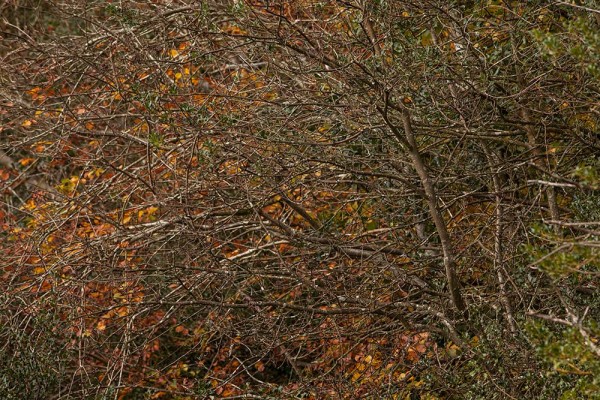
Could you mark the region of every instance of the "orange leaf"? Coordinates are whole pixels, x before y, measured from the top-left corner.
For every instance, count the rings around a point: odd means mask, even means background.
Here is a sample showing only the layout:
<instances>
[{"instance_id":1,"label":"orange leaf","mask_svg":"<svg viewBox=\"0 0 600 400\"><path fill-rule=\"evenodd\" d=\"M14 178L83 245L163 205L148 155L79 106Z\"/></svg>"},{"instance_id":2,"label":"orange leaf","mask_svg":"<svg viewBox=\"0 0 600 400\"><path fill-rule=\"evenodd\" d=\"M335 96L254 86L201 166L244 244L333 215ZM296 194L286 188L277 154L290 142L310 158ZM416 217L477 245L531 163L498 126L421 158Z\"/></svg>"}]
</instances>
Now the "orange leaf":
<instances>
[{"instance_id":1,"label":"orange leaf","mask_svg":"<svg viewBox=\"0 0 600 400\"><path fill-rule=\"evenodd\" d=\"M129 314L129 310L128 307L121 307L117 309L117 315L121 317L123 317Z\"/></svg>"},{"instance_id":2,"label":"orange leaf","mask_svg":"<svg viewBox=\"0 0 600 400\"><path fill-rule=\"evenodd\" d=\"M32 158L22 158L24 159L20 159L19 162L22 166L26 166L30 164L34 161L36 161Z\"/></svg>"},{"instance_id":3,"label":"orange leaf","mask_svg":"<svg viewBox=\"0 0 600 400\"><path fill-rule=\"evenodd\" d=\"M412 348L409 348L407 352L406 359L409 361L414 362L418 361L419 357L418 353Z\"/></svg>"},{"instance_id":4,"label":"orange leaf","mask_svg":"<svg viewBox=\"0 0 600 400\"><path fill-rule=\"evenodd\" d=\"M260 361L259 361L255 363L255 367L259 372L263 372L265 369L264 363Z\"/></svg>"},{"instance_id":5,"label":"orange leaf","mask_svg":"<svg viewBox=\"0 0 600 400\"><path fill-rule=\"evenodd\" d=\"M97 324L97 329L100 331L104 331L106 328L106 323L104 319L101 319Z\"/></svg>"}]
</instances>

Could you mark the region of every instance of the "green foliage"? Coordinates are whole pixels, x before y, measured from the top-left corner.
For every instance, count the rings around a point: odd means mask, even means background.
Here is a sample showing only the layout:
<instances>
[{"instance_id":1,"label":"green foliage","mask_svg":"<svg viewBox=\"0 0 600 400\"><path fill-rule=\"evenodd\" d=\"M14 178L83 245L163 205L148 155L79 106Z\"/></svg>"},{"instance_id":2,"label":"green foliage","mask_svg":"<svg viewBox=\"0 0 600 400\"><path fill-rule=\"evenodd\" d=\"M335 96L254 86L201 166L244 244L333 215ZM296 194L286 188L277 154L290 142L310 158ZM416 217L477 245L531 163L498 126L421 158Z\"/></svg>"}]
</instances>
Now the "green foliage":
<instances>
[{"instance_id":1,"label":"green foliage","mask_svg":"<svg viewBox=\"0 0 600 400\"><path fill-rule=\"evenodd\" d=\"M583 163L577 166L573 172L573 176L575 177L586 186L594 190L600 189L600 160L589 160L592 162L587 164Z\"/></svg>"},{"instance_id":2,"label":"green foliage","mask_svg":"<svg viewBox=\"0 0 600 400\"><path fill-rule=\"evenodd\" d=\"M561 18L557 21L548 13L544 13L540 17L545 24L542 28L535 29L531 32L535 38L539 43L542 49L549 57L554 62L559 62L560 58L571 57L583 70L596 79L600 78L600 70L598 66L600 62L600 37L599 22L592 13L567 19ZM561 30L556 28L561 26Z\"/></svg>"},{"instance_id":3,"label":"green foliage","mask_svg":"<svg viewBox=\"0 0 600 400\"><path fill-rule=\"evenodd\" d=\"M51 395L58 392L61 384L66 375L63 362L66 354L63 339L57 330L59 322L53 315L43 313L38 315L31 316L21 322L21 326L10 325L6 319L0 323L0 373L0 397L7 400L36 399L46 399Z\"/></svg>"},{"instance_id":4,"label":"green foliage","mask_svg":"<svg viewBox=\"0 0 600 400\"><path fill-rule=\"evenodd\" d=\"M150 132L150 133L148 137L149 143L153 146L157 148L161 147L164 141L164 137L160 133L154 132Z\"/></svg>"},{"instance_id":5,"label":"green foliage","mask_svg":"<svg viewBox=\"0 0 600 400\"><path fill-rule=\"evenodd\" d=\"M600 399L600 357L592 352L577 328L571 327L557 327L546 322L532 321L527 324L527 332L538 353L547 366L546 377L556 382L559 391L557 398L566 399ZM600 331L596 322L585 322L585 327L593 336L598 337Z\"/></svg>"}]
</instances>

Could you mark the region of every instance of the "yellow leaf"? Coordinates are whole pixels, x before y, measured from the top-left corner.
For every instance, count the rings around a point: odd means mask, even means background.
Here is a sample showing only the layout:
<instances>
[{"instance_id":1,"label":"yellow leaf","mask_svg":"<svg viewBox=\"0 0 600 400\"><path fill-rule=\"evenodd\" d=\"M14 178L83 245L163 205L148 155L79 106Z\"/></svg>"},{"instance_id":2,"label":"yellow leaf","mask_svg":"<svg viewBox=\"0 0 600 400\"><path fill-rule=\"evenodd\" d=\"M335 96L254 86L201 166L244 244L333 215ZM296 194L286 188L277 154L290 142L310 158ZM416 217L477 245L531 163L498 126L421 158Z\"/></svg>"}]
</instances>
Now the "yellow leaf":
<instances>
[{"instance_id":1,"label":"yellow leaf","mask_svg":"<svg viewBox=\"0 0 600 400\"><path fill-rule=\"evenodd\" d=\"M30 120L25 120L24 122L23 120L22 126L28 128L26 127L30 127L32 125L32 121Z\"/></svg>"},{"instance_id":2,"label":"yellow leaf","mask_svg":"<svg viewBox=\"0 0 600 400\"><path fill-rule=\"evenodd\" d=\"M433 44L433 40L432 36L430 32L426 31L421 36L421 44L426 47L430 46Z\"/></svg>"},{"instance_id":3,"label":"yellow leaf","mask_svg":"<svg viewBox=\"0 0 600 400\"><path fill-rule=\"evenodd\" d=\"M457 345L453 344L448 345L446 351L450 357L454 358L457 356L460 349Z\"/></svg>"},{"instance_id":4,"label":"yellow leaf","mask_svg":"<svg viewBox=\"0 0 600 400\"><path fill-rule=\"evenodd\" d=\"M175 49L171 49L169 52L170 57L172 58L176 58L179 54L179 52Z\"/></svg>"},{"instance_id":5,"label":"yellow leaf","mask_svg":"<svg viewBox=\"0 0 600 400\"><path fill-rule=\"evenodd\" d=\"M150 216L156 213L157 210L158 212L158 207L154 206L150 206L152 207L148 207L146 210L147 215Z\"/></svg>"}]
</instances>

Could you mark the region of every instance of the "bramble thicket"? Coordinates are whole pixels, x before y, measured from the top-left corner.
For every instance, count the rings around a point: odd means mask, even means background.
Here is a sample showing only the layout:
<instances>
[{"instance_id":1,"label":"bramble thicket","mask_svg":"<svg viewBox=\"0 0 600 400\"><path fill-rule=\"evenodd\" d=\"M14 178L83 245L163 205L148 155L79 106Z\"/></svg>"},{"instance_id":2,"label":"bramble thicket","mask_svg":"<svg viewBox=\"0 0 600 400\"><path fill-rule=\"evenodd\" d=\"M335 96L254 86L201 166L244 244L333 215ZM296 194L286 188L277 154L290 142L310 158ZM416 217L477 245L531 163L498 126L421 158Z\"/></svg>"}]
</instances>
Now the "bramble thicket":
<instances>
[{"instance_id":1,"label":"bramble thicket","mask_svg":"<svg viewBox=\"0 0 600 400\"><path fill-rule=\"evenodd\" d=\"M600 1L565 1L233 0L77 1L17 0L0 3L0 398L9 399L594 399L600 392L600 130Z\"/></svg>"}]
</instances>

